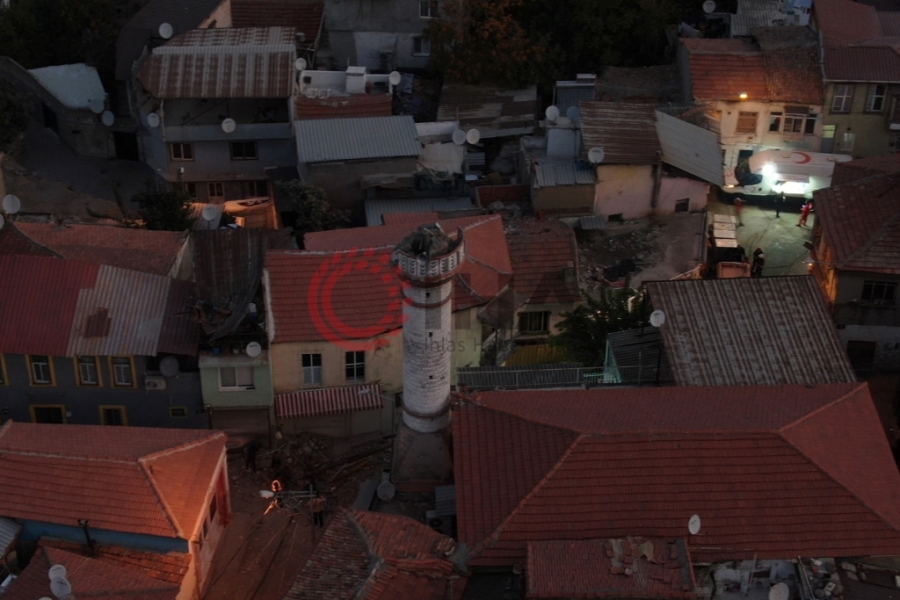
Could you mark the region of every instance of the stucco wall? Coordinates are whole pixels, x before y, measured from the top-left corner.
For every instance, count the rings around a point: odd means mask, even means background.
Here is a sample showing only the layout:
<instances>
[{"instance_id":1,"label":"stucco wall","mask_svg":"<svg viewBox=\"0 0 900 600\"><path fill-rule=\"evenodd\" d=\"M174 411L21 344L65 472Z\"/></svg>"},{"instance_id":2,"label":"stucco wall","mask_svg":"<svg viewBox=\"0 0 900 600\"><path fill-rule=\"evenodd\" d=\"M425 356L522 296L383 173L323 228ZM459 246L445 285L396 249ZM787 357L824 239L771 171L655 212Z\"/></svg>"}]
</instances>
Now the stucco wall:
<instances>
[{"instance_id":1,"label":"stucco wall","mask_svg":"<svg viewBox=\"0 0 900 600\"><path fill-rule=\"evenodd\" d=\"M849 131L857 133L852 154L853 158L863 158L887 153L899 149L891 143L900 132L889 130L889 116L892 98L900 93L900 86L888 86L883 110L877 113L865 112L869 84L855 84L850 113L835 113L831 111L833 101L835 84L826 85L825 124L835 126L835 152L839 152L838 147L843 134Z\"/></svg>"},{"instance_id":2,"label":"stucco wall","mask_svg":"<svg viewBox=\"0 0 900 600\"><path fill-rule=\"evenodd\" d=\"M655 213L659 215L668 215L674 213L676 204L679 200L688 199L688 211L695 211L701 210L706 207L709 193L709 184L688 178L673 178L664 176L661 180L659 196Z\"/></svg>"},{"instance_id":3,"label":"stucco wall","mask_svg":"<svg viewBox=\"0 0 900 600\"><path fill-rule=\"evenodd\" d=\"M612 215L621 214L623 219L627 220L648 216L651 212L651 201L653 190L652 165L602 165L597 167L597 181L594 200L594 214L608 217Z\"/></svg>"},{"instance_id":4,"label":"stucco wall","mask_svg":"<svg viewBox=\"0 0 900 600\"><path fill-rule=\"evenodd\" d=\"M847 325L842 329L838 329L838 336L846 348L849 341L876 342L873 367L875 371L888 372L895 372L900 371L900 327L851 325Z\"/></svg>"},{"instance_id":5,"label":"stucco wall","mask_svg":"<svg viewBox=\"0 0 900 600\"><path fill-rule=\"evenodd\" d=\"M595 190L594 185L575 185L571 186L560 186L540 188L534 188L532 195L532 200L534 211L545 211L549 213L558 212L569 214L576 213L591 214L593 210Z\"/></svg>"},{"instance_id":6,"label":"stucco wall","mask_svg":"<svg viewBox=\"0 0 900 600\"><path fill-rule=\"evenodd\" d=\"M271 406L273 401L273 390L271 374L268 358L268 353L264 351L259 357L251 358L245 354L231 355L202 355L199 360L201 385L204 403L215 408L262 407ZM254 383L254 389L221 389L219 367L239 367L248 366L253 367Z\"/></svg>"},{"instance_id":7,"label":"stucco wall","mask_svg":"<svg viewBox=\"0 0 900 600\"><path fill-rule=\"evenodd\" d=\"M813 134L805 134L799 140L785 140L781 131L769 132L771 112L782 112L782 130L784 125L785 103L775 102L755 102L750 100L740 102L728 102L720 101L714 103L715 110L721 111L720 128L720 141L725 151L725 166L736 166L740 150L749 150L755 153L763 150L776 149L788 149L818 152L820 148L823 125L822 105L800 105L809 107L818 116ZM752 133L736 133L740 112L757 113L756 131Z\"/></svg>"}]
</instances>

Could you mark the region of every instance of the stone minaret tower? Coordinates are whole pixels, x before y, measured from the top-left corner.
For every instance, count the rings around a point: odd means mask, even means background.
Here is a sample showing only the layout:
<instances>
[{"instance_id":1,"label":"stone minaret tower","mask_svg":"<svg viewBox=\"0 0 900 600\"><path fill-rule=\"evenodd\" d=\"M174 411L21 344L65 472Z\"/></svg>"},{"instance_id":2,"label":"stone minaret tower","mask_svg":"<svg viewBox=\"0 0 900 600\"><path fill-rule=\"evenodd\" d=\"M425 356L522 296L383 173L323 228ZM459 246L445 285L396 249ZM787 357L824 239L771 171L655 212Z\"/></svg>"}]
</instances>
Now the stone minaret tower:
<instances>
[{"instance_id":1,"label":"stone minaret tower","mask_svg":"<svg viewBox=\"0 0 900 600\"><path fill-rule=\"evenodd\" d=\"M410 285L404 286L403 363L404 380L403 393L403 423L415 432L434 433L443 430L449 423L449 407L451 384L452 322L451 303L453 291L452 277L459 271L465 258L465 246L461 229L456 240L451 240L437 224L423 226L405 238L397 247L392 258L399 276Z\"/></svg>"}]
</instances>

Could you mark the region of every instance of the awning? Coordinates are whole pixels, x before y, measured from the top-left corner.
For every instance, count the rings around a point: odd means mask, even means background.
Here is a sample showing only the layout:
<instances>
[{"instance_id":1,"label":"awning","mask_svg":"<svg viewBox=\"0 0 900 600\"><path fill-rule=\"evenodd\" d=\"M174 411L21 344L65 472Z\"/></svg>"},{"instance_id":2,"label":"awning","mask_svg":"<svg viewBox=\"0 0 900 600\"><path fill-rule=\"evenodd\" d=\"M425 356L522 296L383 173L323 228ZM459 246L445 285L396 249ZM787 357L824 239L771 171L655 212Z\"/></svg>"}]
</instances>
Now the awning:
<instances>
[{"instance_id":1,"label":"awning","mask_svg":"<svg viewBox=\"0 0 900 600\"><path fill-rule=\"evenodd\" d=\"M383 405L382 391L379 384L366 384L362 385L299 391L275 395L276 414L280 418L288 418L307 417L346 413L360 411L381 409Z\"/></svg>"}]
</instances>

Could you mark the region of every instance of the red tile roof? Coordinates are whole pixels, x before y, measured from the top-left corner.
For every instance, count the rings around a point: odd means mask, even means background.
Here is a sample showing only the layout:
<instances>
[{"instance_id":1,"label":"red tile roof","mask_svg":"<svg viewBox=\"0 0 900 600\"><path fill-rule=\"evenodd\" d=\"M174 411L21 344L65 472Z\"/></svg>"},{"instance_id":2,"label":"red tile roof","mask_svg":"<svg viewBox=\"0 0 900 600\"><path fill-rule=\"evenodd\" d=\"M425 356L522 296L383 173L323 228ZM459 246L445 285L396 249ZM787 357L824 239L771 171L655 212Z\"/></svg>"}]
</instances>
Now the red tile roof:
<instances>
[{"instance_id":1,"label":"red tile roof","mask_svg":"<svg viewBox=\"0 0 900 600\"><path fill-rule=\"evenodd\" d=\"M891 154L879 155L861 159L835 163L832 179L832 187L854 182L875 175L894 173L900 173L900 153L896 152Z\"/></svg>"},{"instance_id":2,"label":"red tile roof","mask_svg":"<svg viewBox=\"0 0 900 600\"><path fill-rule=\"evenodd\" d=\"M684 540L678 540L674 543L661 539L650 539L639 537L630 537L622 539L596 540L560 540L527 543L527 598L553 599L558 598L617 598L670 599L698 598L697 586Z\"/></svg>"},{"instance_id":3,"label":"red tile roof","mask_svg":"<svg viewBox=\"0 0 900 600\"><path fill-rule=\"evenodd\" d=\"M453 540L407 517L352 510L337 513L313 554L299 574L285 600L345 599L372 600L461 600L467 578L446 555L457 547Z\"/></svg>"},{"instance_id":4,"label":"red tile roof","mask_svg":"<svg viewBox=\"0 0 900 600\"><path fill-rule=\"evenodd\" d=\"M86 556L47 546L40 546L27 566L10 585L3 596L4 600L31 600L51 595L48 571L51 565L63 565L66 569L66 579L71 583L73 596L80 598L98 596L112 600L175 600L180 590L179 586L147 576L137 569L124 567L103 559Z\"/></svg>"},{"instance_id":5,"label":"red tile roof","mask_svg":"<svg viewBox=\"0 0 900 600\"><path fill-rule=\"evenodd\" d=\"M900 173L875 176L815 192L814 196L818 222L822 229L824 239L833 253L832 261L836 268L844 270L894 274L900 274Z\"/></svg>"},{"instance_id":6,"label":"red tile roof","mask_svg":"<svg viewBox=\"0 0 900 600\"><path fill-rule=\"evenodd\" d=\"M506 566L524 563L527 542L595 539L636 535L672 539L683 536L690 515L701 514L703 539L691 545L691 553L699 561L747 558L776 558L896 554L900 549L900 477L866 384L832 384L828 385L727 388L687 387L617 390L489 392L460 404L453 419L459 539L474 549L471 566Z\"/></svg>"},{"instance_id":7,"label":"red tile roof","mask_svg":"<svg viewBox=\"0 0 900 600\"><path fill-rule=\"evenodd\" d=\"M655 126L656 122L655 109L653 104L618 103L593 101L589 102L584 101L579 104L581 111L581 127L585 152L594 147L603 147L605 151L604 164L653 164L657 163L660 146Z\"/></svg>"},{"instance_id":8,"label":"red tile roof","mask_svg":"<svg viewBox=\"0 0 900 600\"><path fill-rule=\"evenodd\" d=\"M291 418L338 414L360 411L381 409L383 405L382 391L379 384L365 384L354 386L347 386L276 394L275 399L276 415L281 418Z\"/></svg>"},{"instance_id":9,"label":"red tile roof","mask_svg":"<svg viewBox=\"0 0 900 600\"><path fill-rule=\"evenodd\" d=\"M60 228L54 223L38 223L20 222L15 225L27 237L63 258L96 264L104 264L121 268L164 276L168 275L182 251L187 238L187 232L154 231L116 226L85 224L67 224Z\"/></svg>"},{"instance_id":10,"label":"red tile roof","mask_svg":"<svg viewBox=\"0 0 900 600\"><path fill-rule=\"evenodd\" d=\"M564 224L554 219L542 220L523 219L510 222L506 229L506 236L512 261L513 275L512 287L520 294L528 298L527 302L537 304L581 302L581 296L578 283L577 267L578 263L577 246L574 231ZM572 269L568 281L565 276L566 269Z\"/></svg>"},{"instance_id":11,"label":"red tile roof","mask_svg":"<svg viewBox=\"0 0 900 600\"><path fill-rule=\"evenodd\" d=\"M816 0L813 10L815 19L824 36L827 45L840 45L856 43L882 34L876 9L870 6L850 0Z\"/></svg>"},{"instance_id":12,"label":"red tile roof","mask_svg":"<svg viewBox=\"0 0 900 600\"><path fill-rule=\"evenodd\" d=\"M359 94L346 96L334 96L327 99L312 99L300 96L295 97L295 118L300 120L307 119L327 119L346 118L391 116L393 108L393 97L388 94Z\"/></svg>"},{"instance_id":13,"label":"red tile roof","mask_svg":"<svg viewBox=\"0 0 900 600\"><path fill-rule=\"evenodd\" d=\"M231 11L232 27L237 28L281 26L291 27L305 34L305 44L310 45L315 44L320 32L324 10L324 3L317 0L231 0Z\"/></svg>"},{"instance_id":14,"label":"red tile roof","mask_svg":"<svg viewBox=\"0 0 900 600\"><path fill-rule=\"evenodd\" d=\"M169 552L164 554L155 552L138 550L117 546L95 545L93 551L85 545L56 539L41 538L40 544L46 547L56 548L70 552L93 558L98 558L110 563L136 570L154 579L180 585L184 578L190 565L192 558L190 553Z\"/></svg>"},{"instance_id":15,"label":"red tile roof","mask_svg":"<svg viewBox=\"0 0 900 600\"><path fill-rule=\"evenodd\" d=\"M7 422L0 430L0 478L5 484L0 491L0 505L6 517L69 525L77 524L79 519L89 519L93 528L190 540L205 508L211 483L224 456L225 437L223 433L204 430L141 428L115 428L81 425L52 425Z\"/></svg>"},{"instance_id":16,"label":"red tile roof","mask_svg":"<svg viewBox=\"0 0 900 600\"><path fill-rule=\"evenodd\" d=\"M764 50L764 60L766 68L768 96L770 100L821 105L824 101L825 93L822 81L822 76L818 46L770 49Z\"/></svg>"},{"instance_id":17,"label":"red tile roof","mask_svg":"<svg viewBox=\"0 0 900 600\"><path fill-rule=\"evenodd\" d=\"M689 55L690 81L693 98L700 100L717 100L738 101L740 94L747 94L749 100L758 101L770 99L765 59L759 48L752 44L738 39L697 39L683 38L682 42Z\"/></svg>"},{"instance_id":18,"label":"red tile roof","mask_svg":"<svg viewBox=\"0 0 900 600\"><path fill-rule=\"evenodd\" d=\"M900 82L900 55L896 49L892 47L862 46L843 46L824 48L825 79L829 81L890 82Z\"/></svg>"},{"instance_id":19,"label":"red tile roof","mask_svg":"<svg viewBox=\"0 0 900 600\"><path fill-rule=\"evenodd\" d=\"M439 213L432 211L422 211L420 212L410 212L384 213L381 218L385 225L413 225L417 226L423 224L431 222L435 222L439 220Z\"/></svg>"},{"instance_id":20,"label":"red tile roof","mask_svg":"<svg viewBox=\"0 0 900 600\"><path fill-rule=\"evenodd\" d=\"M335 340L335 335L342 339L368 339L401 327L401 282L391 270L389 264L393 247L418 226L417 222L392 225L345 229L307 234L305 238L306 251L270 251L267 257L272 313L275 323L275 342ZM502 219L497 215L442 220L438 222L452 238L460 226L465 234L467 259L454 281L453 310L461 310L483 304L500 292L509 280L512 270L507 247L496 242L503 239Z\"/></svg>"},{"instance_id":21,"label":"red tile roof","mask_svg":"<svg viewBox=\"0 0 900 600\"><path fill-rule=\"evenodd\" d=\"M17 227L15 222L10 221L2 228L0 228L0 255L7 254L45 256L61 258L58 253L37 243L26 235Z\"/></svg>"}]
</instances>

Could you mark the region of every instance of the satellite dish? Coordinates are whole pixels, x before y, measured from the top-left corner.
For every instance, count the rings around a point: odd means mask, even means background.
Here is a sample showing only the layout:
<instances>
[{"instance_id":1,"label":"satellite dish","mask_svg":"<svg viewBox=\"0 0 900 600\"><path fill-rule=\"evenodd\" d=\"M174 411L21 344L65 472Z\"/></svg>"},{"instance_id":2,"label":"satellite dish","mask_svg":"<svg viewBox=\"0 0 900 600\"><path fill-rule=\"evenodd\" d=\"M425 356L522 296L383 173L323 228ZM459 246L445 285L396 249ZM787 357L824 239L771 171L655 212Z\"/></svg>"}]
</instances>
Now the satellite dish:
<instances>
[{"instance_id":1,"label":"satellite dish","mask_svg":"<svg viewBox=\"0 0 900 600\"><path fill-rule=\"evenodd\" d=\"M307 61L303 58L297 58L294 63L296 71L301 71L305 70L307 66Z\"/></svg>"},{"instance_id":2,"label":"satellite dish","mask_svg":"<svg viewBox=\"0 0 900 600\"><path fill-rule=\"evenodd\" d=\"M114 114L110 111L104 111L101 116L101 121L105 126L110 127L115 123L115 118Z\"/></svg>"},{"instance_id":3,"label":"satellite dish","mask_svg":"<svg viewBox=\"0 0 900 600\"><path fill-rule=\"evenodd\" d=\"M769 600L789 600L790 596L790 589L787 584L780 582L771 587L768 596Z\"/></svg>"},{"instance_id":4,"label":"satellite dish","mask_svg":"<svg viewBox=\"0 0 900 600\"><path fill-rule=\"evenodd\" d=\"M559 117L560 113L559 109L555 106L551 105L545 111L545 115L547 119L552 122L556 121Z\"/></svg>"},{"instance_id":5,"label":"satellite dish","mask_svg":"<svg viewBox=\"0 0 900 600\"><path fill-rule=\"evenodd\" d=\"M661 310L654 310L650 316L650 324L654 327L658 328L662 326L665 322L665 313Z\"/></svg>"},{"instance_id":6,"label":"satellite dish","mask_svg":"<svg viewBox=\"0 0 900 600\"><path fill-rule=\"evenodd\" d=\"M166 22L161 24L158 29L159 35L164 39L169 39L173 36L174 32L174 28L171 24Z\"/></svg>"},{"instance_id":7,"label":"satellite dish","mask_svg":"<svg viewBox=\"0 0 900 600\"><path fill-rule=\"evenodd\" d=\"M161 121L159 114L155 112L148 113L147 120L148 124L151 128L155 128L159 126Z\"/></svg>"},{"instance_id":8,"label":"satellite dish","mask_svg":"<svg viewBox=\"0 0 900 600\"><path fill-rule=\"evenodd\" d=\"M246 346L245 353L252 358L258 357L261 353L262 349L261 345L257 342L251 342Z\"/></svg>"},{"instance_id":9,"label":"satellite dish","mask_svg":"<svg viewBox=\"0 0 900 600\"><path fill-rule=\"evenodd\" d=\"M207 205L202 209L201 214L203 220L207 221L211 221L215 219L218 214L218 210L215 206L211 205Z\"/></svg>"},{"instance_id":10,"label":"satellite dish","mask_svg":"<svg viewBox=\"0 0 900 600\"><path fill-rule=\"evenodd\" d=\"M463 130L457 129L452 133L452 141L457 145L461 145L465 143L467 139L467 134Z\"/></svg>"},{"instance_id":11,"label":"satellite dish","mask_svg":"<svg viewBox=\"0 0 900 600\"><path fill-rule=\"evenodd\" d=\"M53 565L49 568L48 575L51 580L55 578L65 578L67 574L67 568L63 565L57 564Z\"/></svg>"},{"instance_id":12,"label":"satellite dish","mask_svg":"<svg viewBox=\"0 0 900 600\"><path fill-rule=\"evenodd\" d=\"M56 598L61 599L68 597L72 594L72 587L65 577L57 577L50 580L50 590Z\"/></svg>"},{"instance_id":13,"label":"satellite dish","mask_svg":"<svg viewBox=\"0 0 900 600\"><path fill-rule=\"evenodd\" d=\"M690 535L696 535L699 533L701 526L701 521L700 516L695 514L689 518L688 528Z\"/></svg>"},{"instance_id":14,"label":"satellite dish","mask_svg":"<svg viewBox=\"0 0 900 600\"><path fill-rule=\"evenodd\" d=\"M165 356L160 362L159 369L163 376L168 377L175 377L179 372L179 368L180 366L177 358L173 356Z\"/></svg>"},{"instance_id":15,"label":"satellite dish","mask_svg":"<svg viewBox=\"0 0 900 600\"><path fill-rule=\"evenodd\" d=\"M2 203L2 208L7 214L12 215L18 213L21 208L21 202L19 198L13 195L8 195L3 198Z\"/></svg>"},{"instance_id":16,"label":"satellite dish","mask_svg":"<svg viewBox=\"0 0 900 600\"><path fill-rule=\"evenodd\" d=\"M566 116L568 119L574 123L577 123L580 119L580 109L576 106L573 105L567 109Z\"/></svg>"},{"instance_id":17,"label":"satellite dish","mask_svg":"<svg viewBox=\"0 0 900 600\"><path fill-rule=\"evenodd\" d=\"M588 157L589 161L593 164L601 164L605 157L605 150L601 147L595 147L590 149L588 153Z\"/></svg>"},{"instance_id":18,"label":"satellite dish","mask_svg":"<svg viewBox=\"0 0 900 600\"><path fill-rule=\"evenodd\" d=\"M476 129L472 129L467 132L466 137L466 141L470 144L477 144L480 140L480 132Z\"/></svg>"},{"instance_id":19,"label":"satellite dish","mask_svg":"<svg viewBox=\"0 0 900 600\"><path fill-rule=\"evenodd\" d=\"M234 119L230 118L227 118L222 121L221 126L222 130L227 133L231 133L235 131L236 127L236 123Z\"/></svg>"},{"instance_id":20,"label":"satellite dish","mask_svg":"<svg viewBox=\"0 0 900 600\"><path fill-rule=\"evenodd\" d=\"M384 501L388 501L392 500L396 492L395 486L389 481L385 481L378 485L377 490L377 494L380 499Z\"/></svg>"},{"instance_id":21,"label":"satellite dish","mask_svg":"<svg viewBox=\"0 0 900 600\"><path fill-rule=\"evenodd\" d=\"M104 99L95 97L90 99L88 104L90 109L93 113L98 114L102 113L105 107Z\"/></svg>"},{"instance_id":22,"label":"satellite dish","mask_svg":"<svg viewBox=\"0 0 900 600\"><path fill-rule=\"evenodd\" d=\"M389 76L389 80L390 84L395 86L399 84L402 80L402 76L400 72L396 71L392 71Z\"/></svg>"},{"instance_id":23,"label":"satellite dish","mask_svg":"<svg viewBox=\"0 0 900 600\"><path fill-rule=\"evenodd\" d=\"M1 231L5 224L5 220L3 216L1 214L0 216L0 229Z\"/></svg>"},{"instance_id":24,"label":"satellite dish","mask_svg":"<svg viewBox=\"0 0 900 600\"><path fill-rule=\"evenodd\" d=\"M714 12L716 8L716 3L712 0L707 0L702 4L703 11L707 14Z\"/></svg>"}]
</instances>

